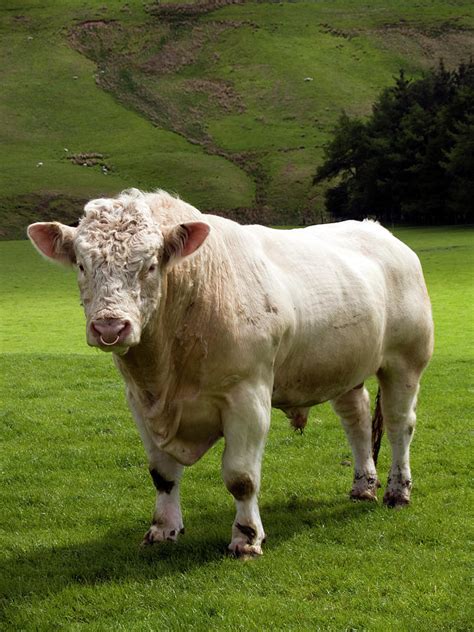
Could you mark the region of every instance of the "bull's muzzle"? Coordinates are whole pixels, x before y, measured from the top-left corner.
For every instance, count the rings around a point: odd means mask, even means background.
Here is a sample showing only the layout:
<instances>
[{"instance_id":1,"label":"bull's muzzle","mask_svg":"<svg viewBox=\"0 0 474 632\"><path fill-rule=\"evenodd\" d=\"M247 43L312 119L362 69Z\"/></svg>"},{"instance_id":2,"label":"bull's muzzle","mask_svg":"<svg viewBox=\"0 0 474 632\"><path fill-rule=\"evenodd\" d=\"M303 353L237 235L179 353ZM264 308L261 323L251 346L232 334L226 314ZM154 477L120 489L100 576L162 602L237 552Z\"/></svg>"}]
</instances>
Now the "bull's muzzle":
<instances>
[{"instance_id":1,"label":"bull's muzzle","mask_svg":"<svg viewBox=\"0 0 474 632\"><path fill-rule=\"evenodd\" d=\"M94 338L100 346L107 347L113 347L122 345L131 332L131 324L129 320L115 319L99 319L91 321L90 330Z\"/></svg>"}]
</instances>

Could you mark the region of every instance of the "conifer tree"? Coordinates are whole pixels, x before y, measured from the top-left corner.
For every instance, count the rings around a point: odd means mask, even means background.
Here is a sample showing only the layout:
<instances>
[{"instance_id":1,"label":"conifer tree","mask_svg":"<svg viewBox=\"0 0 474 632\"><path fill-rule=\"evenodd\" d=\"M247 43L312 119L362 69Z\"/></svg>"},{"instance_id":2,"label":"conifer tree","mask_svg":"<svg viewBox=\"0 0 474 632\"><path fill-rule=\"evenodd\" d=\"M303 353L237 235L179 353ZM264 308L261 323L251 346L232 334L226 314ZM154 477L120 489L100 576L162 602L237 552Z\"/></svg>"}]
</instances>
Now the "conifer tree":
<instances>
[{"instance_id":1,"label":"conifer tree","mask_svg":"<svg viewBox=\"0 0 474 632\"><path fill-rule=\"evenodd\" d=\"M342 114L335 128L333 138L325 148L325 160L316 173L314 182L329 181L332 185L326 192L326 209L336 218L360 218L374 216L387 223L432 224L474 222L474 155L473 151L474 107L474 65L472 61L448 72L441 61L438 68L411 82L401 70L394 84L382 92L373 107L372 115L365 121Z\"/></svg>"}]
</instances>

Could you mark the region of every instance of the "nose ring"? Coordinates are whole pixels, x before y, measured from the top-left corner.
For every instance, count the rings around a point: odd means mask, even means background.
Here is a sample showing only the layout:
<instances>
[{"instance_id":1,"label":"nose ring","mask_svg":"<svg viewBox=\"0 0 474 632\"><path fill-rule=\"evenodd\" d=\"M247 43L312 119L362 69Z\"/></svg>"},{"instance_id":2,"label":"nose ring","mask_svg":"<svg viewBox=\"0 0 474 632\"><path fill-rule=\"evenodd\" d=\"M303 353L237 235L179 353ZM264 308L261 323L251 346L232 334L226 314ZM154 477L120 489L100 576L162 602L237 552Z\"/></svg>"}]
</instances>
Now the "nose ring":
<instances>
[{"instance_id":1,"label":"nose ring","mask_svg":"<svg viewBox=\"0 0 474 632\"><path fill-rule=\"evenodd\" d=\"M106 342L101 335L100 337L100 341L103 345L107 346L111 346L115 345L118 341L120 337L118 334L116 338L113 342Z\"/></svg>"}]
</instances>

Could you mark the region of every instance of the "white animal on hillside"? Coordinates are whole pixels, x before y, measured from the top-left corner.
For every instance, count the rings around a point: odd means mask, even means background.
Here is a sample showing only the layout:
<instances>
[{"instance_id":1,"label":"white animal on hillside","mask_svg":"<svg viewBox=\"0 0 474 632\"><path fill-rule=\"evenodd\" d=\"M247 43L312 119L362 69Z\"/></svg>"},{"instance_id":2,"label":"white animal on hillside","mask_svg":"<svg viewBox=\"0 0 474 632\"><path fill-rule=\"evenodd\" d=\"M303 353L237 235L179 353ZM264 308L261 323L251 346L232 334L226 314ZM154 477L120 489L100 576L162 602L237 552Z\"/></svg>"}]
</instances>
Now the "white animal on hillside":
<instances>
[{"instance_id":1,"label":"white animal on hillside","mask_svg":"<svg viewBox=\"0 0 474 632\"><path fill-rule=\"evenodd\" d=\"M272 407L283 409L297 428L304 428L310 406L329 400L339 415L353 451L355 469L351 498L375 500L379 484L374 461L369 395L363 384L370 375L377 375L384 424L392 450L392 462L384 500L390 507L408 504L411 487L409 448L415 424L415 408L420 378L432 354L433 328L430 303L417 255L377 223L351 221L284 231L258 226L243 226L224 218L201 214L197 209L162 191L146 194L132 188L113 199L99 199L89 202L77 229L56 222L31 224L27 233L38 250L48 258L76 267L86 322L87 343L111 352L125 381L127 398L146 450L157 496L153 523L145 537L145 543L176 539L183 529L178 487L184 467L193 464L222 436L225 442L222 467L224 482L235 499L236 513L229 549L236 555L259 555L265 536L258 508L261 463Z\"/></svg>"}]
</instances>

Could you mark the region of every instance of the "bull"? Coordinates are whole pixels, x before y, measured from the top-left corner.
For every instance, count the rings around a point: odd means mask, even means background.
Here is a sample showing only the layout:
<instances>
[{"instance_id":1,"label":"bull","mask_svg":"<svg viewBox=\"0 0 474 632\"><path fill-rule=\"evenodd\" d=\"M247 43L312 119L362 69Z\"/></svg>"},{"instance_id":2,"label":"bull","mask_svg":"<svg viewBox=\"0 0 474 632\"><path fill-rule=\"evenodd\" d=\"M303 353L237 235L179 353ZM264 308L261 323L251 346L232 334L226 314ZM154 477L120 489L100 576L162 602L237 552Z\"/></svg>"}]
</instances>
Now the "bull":
<instances>
[{"instance_id":1,"label":"bull","mask_svg":"<svg viewBox=\"0 0 474 632\"><path fill-rule=\"evenodd\" d=\"M85 311L87 343L110 353L125 382L127 400L143 441L157 495L152 524L143 541L147 544L176 539L184 530L178 490L184 467L194 464L222 436L225 442L222 463L223 481L235 500L236 512L229 549L236 556L260 556L265 536L258 505L261 464L273 406L284 411L295 427L303 429L311 406L329 400L341 421L353 452L354 476L350 497L357 500L376 500L378 486L369 395L363 381L375 374L379 383L378 419L382 418L393 456L383 502L394 508L408 504L412 485L408 451L415 426L415 409L420 379L433 351L433 327L430 303L419 260L411 250L377 223L351 221L284 231L256 225L246 227L224 218L205 214L166 192L144 193L132 188L111 199L97 199L89 202L77 228L54 222L30 224L27 234L42 256L77 269L81 300Z\"/></svg>"}]
</instances>

